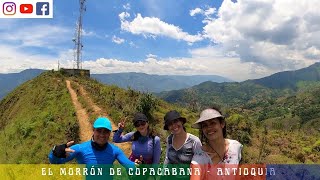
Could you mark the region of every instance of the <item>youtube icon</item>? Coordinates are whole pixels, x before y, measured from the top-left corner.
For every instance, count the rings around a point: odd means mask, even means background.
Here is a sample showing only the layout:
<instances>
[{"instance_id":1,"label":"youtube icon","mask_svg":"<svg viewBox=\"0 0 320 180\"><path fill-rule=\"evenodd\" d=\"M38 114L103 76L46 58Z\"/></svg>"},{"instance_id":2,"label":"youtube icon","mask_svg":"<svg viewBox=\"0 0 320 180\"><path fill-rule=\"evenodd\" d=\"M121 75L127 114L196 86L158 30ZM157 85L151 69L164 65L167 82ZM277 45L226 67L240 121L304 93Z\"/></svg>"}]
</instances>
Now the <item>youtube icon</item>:
<instances>
[{"instance_id":1,"label":"youtube icon","mask_svg":"<svg viewBox=\"0 0 320 180\"><path fill-rule=\"evenodd\" d=\"M21 4L20 7L20 13L29 14L31 14L33 11L33 5L31 4Z\"/></svg>"}]
</instances>

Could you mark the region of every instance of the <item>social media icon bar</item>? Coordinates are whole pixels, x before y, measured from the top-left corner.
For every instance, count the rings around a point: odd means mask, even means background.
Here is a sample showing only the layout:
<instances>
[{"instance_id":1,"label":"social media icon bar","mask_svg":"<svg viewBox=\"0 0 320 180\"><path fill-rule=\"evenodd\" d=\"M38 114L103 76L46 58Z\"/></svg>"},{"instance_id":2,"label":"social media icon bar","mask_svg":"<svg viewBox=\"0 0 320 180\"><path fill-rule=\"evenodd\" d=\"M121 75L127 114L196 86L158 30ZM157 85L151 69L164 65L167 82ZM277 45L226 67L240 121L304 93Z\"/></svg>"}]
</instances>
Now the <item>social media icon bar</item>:
<instances>
[{"instance_id":1,"label":"social media icon bar","mask_svg":"<svg viewBox=\"0 0 320 180\"><path fill-rule=\"evenodd\" d=\"M7 2L5 1L0 1L0 18L53 18L53 0L8 0Z\"/></svg>"}]
</instances>

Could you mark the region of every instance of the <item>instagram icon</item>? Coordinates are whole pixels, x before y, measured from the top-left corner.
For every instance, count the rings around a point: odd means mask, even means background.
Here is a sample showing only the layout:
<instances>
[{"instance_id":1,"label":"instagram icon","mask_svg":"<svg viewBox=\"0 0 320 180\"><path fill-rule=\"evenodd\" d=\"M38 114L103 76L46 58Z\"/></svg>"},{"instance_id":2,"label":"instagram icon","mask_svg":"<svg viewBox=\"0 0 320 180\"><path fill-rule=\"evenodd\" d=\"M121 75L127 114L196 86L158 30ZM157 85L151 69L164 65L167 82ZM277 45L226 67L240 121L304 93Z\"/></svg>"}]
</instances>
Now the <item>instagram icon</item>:
<instances>
[{"instance_id":1,"label":"instagram icon","mask_svg":"<svg viewBox=\"0 0 320 180\"><path fill-rule=\"evenodd\" d=\"M3 14L6 15L14 15L16 12L16 4L13 2L5 2L3 5Z\"/></svg>"}]
</instances>

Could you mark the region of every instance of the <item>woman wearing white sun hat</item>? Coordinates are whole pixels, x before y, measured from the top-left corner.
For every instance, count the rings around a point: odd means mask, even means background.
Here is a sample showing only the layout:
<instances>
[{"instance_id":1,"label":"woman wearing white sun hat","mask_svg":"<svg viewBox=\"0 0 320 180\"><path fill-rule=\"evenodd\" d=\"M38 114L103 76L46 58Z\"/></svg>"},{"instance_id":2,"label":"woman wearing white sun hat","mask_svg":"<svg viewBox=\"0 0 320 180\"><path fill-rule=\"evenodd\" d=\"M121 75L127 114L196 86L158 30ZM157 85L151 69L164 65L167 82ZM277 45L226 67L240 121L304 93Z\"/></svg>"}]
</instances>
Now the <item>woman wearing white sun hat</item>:
<instances>
[{"instance_id":1,"label":"woman wearing white sun hat","mask_svg":"<svg viewBox=\"0 0 320 180\"><path fill-rule=\"evenodd\" d=\"M226 122L224 117L218 108L209 108L202 111L199 118L192 126L193 128L200 129L200 138L202 145L202 151L197 152L194 156L192 163L197 167L201 167L201 171L204 172L201 176L194 176L190 179L208 179L208 169L210 169L211 165L231 164L236 165L240 163L241 157L241 153L243 145L236 140L228 139L226 137Z\"/></svg>"}]
</instances>

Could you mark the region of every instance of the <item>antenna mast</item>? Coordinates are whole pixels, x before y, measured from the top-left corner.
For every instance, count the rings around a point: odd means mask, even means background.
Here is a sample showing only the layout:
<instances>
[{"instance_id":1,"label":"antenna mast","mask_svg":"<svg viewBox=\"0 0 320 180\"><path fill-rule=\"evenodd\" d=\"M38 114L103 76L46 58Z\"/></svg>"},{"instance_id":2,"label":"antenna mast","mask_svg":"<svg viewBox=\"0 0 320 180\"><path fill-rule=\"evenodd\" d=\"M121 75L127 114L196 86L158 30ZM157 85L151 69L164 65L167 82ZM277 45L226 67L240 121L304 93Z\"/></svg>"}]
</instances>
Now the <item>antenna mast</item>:
<instances>
[{"instance_id":1,"label":"antenna mast","mask_svg":"<svg viewBox=\"0 0 320 180\"><path fill-rule=\"evenodd\" d=\"M75 44L75 48L74 61L76 64L77 69L82 69L82 50L83 46L82 41L82 21L83 15L86 10L85 1L87 0L79 0L80 6L79 12L80 10L80 16L79 16L76 28L75 39L74 37L73 41Z\"/></svg>"}]
</instances>

